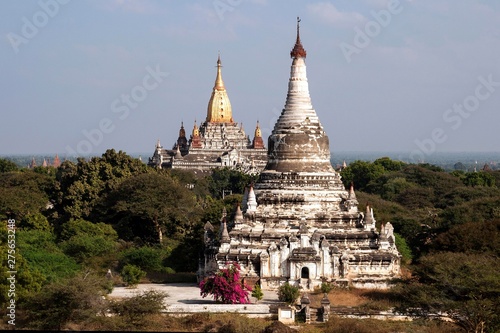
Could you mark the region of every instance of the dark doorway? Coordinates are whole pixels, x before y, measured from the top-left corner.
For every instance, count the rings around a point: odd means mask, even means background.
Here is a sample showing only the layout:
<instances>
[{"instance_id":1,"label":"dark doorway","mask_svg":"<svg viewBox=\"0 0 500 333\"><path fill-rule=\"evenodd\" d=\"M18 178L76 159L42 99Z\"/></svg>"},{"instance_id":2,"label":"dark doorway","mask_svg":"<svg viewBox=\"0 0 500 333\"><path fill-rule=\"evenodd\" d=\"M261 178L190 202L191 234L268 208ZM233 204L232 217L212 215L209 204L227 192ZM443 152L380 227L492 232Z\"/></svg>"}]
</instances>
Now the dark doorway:
<instances>
[{"instance_id":1,"label":"dark doorway","mask_svg":"<svg viewBox=\"0 0 500 333\"><path fill-rule=\"evenodd\" d=\"M309 279L309 271L308 267L303 267L301 271L301 278L305 279Z\"/></svg>"}]
</instances>

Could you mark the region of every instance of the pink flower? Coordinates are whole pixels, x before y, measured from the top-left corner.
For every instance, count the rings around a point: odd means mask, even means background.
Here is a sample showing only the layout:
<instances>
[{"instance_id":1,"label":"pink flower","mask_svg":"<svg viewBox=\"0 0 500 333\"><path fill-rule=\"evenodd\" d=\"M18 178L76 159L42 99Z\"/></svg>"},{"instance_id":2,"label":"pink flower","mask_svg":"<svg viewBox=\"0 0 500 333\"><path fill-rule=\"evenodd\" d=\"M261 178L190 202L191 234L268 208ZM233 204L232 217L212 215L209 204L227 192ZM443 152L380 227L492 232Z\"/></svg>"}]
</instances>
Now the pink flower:
<instances>
[{"instance_id":1,"label":"pink flower","mask_svg":"<svg viewBox=\"0 0 500 333\"><path fill-rule=\"evenodd\" d=\"M215 301L227 304L246 304L250 303L249 294L251 292L251 288L240 281L240 267L238 263L232 262L234 263L226 263L226 267L218 270L215 274L205 278L204 280L200 282L200 295L203 297L207 297L208 295L212 295Z\"/></svg>"}]
</instances>

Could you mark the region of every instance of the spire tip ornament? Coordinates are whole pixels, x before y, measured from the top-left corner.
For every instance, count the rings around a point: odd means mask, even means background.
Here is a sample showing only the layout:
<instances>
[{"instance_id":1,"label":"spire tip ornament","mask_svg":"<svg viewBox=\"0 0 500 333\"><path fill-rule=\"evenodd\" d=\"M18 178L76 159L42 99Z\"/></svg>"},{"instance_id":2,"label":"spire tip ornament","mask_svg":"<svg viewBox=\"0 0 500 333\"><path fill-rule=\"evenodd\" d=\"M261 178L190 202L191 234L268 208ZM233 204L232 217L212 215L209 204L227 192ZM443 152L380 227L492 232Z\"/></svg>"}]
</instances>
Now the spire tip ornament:
<instances>
[{"instance_id":1,"label":"spire tip ornament","mask_svg":"<svg viewBox=\"0 0 500 333\"><path fill-rule=\"evenodd\" d=\"M300 58L298 57L306 58L306 54L307 54L301 43L300 36L300 24L301 20L298 16L297 19L297 33L296 42L293 49L291 50L290 54L291 58Z\"/></svg>"}]
</instances>

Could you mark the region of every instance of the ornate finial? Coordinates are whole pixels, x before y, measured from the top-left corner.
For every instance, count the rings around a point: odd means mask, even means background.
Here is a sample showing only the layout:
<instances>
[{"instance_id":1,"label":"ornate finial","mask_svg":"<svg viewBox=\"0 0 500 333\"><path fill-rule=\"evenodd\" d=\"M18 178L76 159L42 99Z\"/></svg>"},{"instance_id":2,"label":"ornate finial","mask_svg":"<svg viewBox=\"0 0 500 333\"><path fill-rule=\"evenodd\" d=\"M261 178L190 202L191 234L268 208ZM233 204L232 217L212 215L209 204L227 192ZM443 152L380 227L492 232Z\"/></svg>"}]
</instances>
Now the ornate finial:
<instances>
[{"instance_id":1,"label":"ornate finial","mask_svg":"<svg viewBox=\"0 0 500 333\"><path fill-rule=\"evenodd\" d=\"M297 17L297 38L299 38L300 32L299 34L300 28L300 23L301 21L299 17Z\"/></svg>"},{"instance_id":2,"label":"ornate finial","mask_svg":"<svg viewBox=\"0 0 500 333\"><path fill-rule=\"evenodd\" d=\"M183 121L181 121L181 126L179 130L179 138L184 138L186 134L185 131L183 124Z\"/></svg>"},{"instance_id":3,"label":"ornate finial","mask_svg":"<svg viewBox=\"0 0 500 333\"><path fill-rule=\"evenodd\" d=\"M301 43L300 38L300 24L299 26L300 21L301 21L299 17L297 17L297 35L296 42L294 46L294 47L290 53L290 55L292 58L296 58L300 57L305 58L306 56L306 52Z\"/></svg>"},{"instance_id":4,"label":"ornate finial","mask_svg":"<svg viewBox=\"0 0 500 333\"><path fill-rule=\"evenodd\" d=\"M221 67L222 67L221 62L220 55L220 51L218 55L217 66L217 73L215 85L214 89L220 90L225 89L224 84L222 80Z\"/></svg>"}]
</instances>

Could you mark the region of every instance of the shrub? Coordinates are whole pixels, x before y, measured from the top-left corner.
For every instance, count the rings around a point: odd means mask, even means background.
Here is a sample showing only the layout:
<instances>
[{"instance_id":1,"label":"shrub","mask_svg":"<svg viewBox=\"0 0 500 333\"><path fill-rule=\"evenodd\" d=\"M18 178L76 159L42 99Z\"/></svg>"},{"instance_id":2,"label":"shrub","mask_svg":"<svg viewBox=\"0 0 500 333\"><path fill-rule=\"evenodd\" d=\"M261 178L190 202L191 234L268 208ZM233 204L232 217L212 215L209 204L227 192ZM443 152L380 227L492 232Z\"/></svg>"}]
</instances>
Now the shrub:
<instances>
[{"instance_id":1,"label":"shrub","mask_svg":"<svg viewBox=\"0 0 500 333\"><path fill-rule=\"evenodd\" d=\"M112 302L110 308L111 311L119 316L124 318L127 323L135 326L143 324L147 315L160 314L165 307L163 303L164 299L169 296L166 293L153 290L149 290L144 292L141 294L116 302Z\"/></svg>"},{"instance_id":2,"label":"shrub","mask_svg":"<svg viewBox=\"0 0 500 333\"><path fill-rule=\"evenodd\" d=\"M143 277L145 277L146 273L138 267L137 266L128 264L122 269L121 275L124 282L129 286L134 286L138 284Z\"/></svg>"},{"instance_id":3,"label":"shrub","mask_svg":"<svg viewBox=\"0 0 500 333\"><path fill-rule=\"evenodd\" d=\"M334 289L334 285L332 283L324 282L321 285L321 292L323 293L327 293L327 294Z\"/></svg>"},{"instance_id":4,"label":"shrub","mask_svg":"<svg viewBox=\"0 0 500 333\"><path fill-rule=\"evenodd\" d=\"M134 265L140 268L145 271L153 271L160 272L165 269L162 263L163 259L169 255L167 250L156 247L144 246L145 247L134 248L130 248L123 252L121 262L122 265Z\"/></svg>"},{"instance_id":5,"label":"shrub","mask_svg":"<svg viewBox=\"0 0 500 333\"><path fill-rule=\"evenodd\" d=\"M227 316L220 316L219 321L225 323L217 329L217 333L246 333L263 332L268 324L268 322L262 319L250 318L243 315L239 315L231 314L228 319ZM209 327L205 326L205 331L211 331Z\"/></svg>"},{"instance_id":6,"label":"shrub","mask_svg":"<svg viewBox=\"0 0 500 333\"><path fill-rule=\"evenodd\" d=\"M103 287L105 283L104 278L90 275L84 276L77 276L67 280L61 281L44 286L40 292L29 297L24 307L26 311L26 320L29 328L33 328L45 330L62 330L68 323L82 323L93 319L98 315L102 315L105 311L106 304L103 298L105 294Z\"/></svg>"},{"instance_id":7,"label":"shrub","mask_svg":"<svg viewBox=\"0 0 500 333\"><path fill-rule=\"evenodd\" d=\"M103 256L112 252L115 247L115 242L106 238L102 236L95 236L84 234L72 237L68 240L61 243L60 246L63 250L65 254L73 258L80 263L84 262L90 258L99 256Z\"/></svg>"},{"instance_id":8,"label":"shrub","mask_svg":"<svg viewBox=\"0 0 500 333\"><path fill-rule=\"evenodd\" d=\"M278 288L278 299L283 302L285 302L289 304L294 304L297 299L300 295L299 288L291 285L287 282Z\"/></svg>"},{"instance_id":9,"label":"shrub","mask_svg":"<svg viewBox=\"0 0 500 333\"><path fill-rule=\"evenodd\" d=\"M50 231L34 230L17 230L17 244L22 253L27 265L27 270L33 272L37 271L44 277L39 281L44 283L48 282L52 282L62 278L68 278L74 275L80 268L74 259L68 256L56 245L54 236ZM19 262L21 262L21 258L17 258Z\"/></svg>"},{"instance_id":10,"label":"shrub","mask_svg":"<svg viewBox=\"0 0 500 333\"><path fill-rule=\"evenodd\" d=\"M252 292L251 296L257 299L257 301L260 301L263 297L263 293L260 285L258 284L256 284Z\"/></svg>"},{"instance_id":11,"label":"shrub","mask_svg":"<svg viewBox=\"0 0 500 333\"><path fill-rule=\"evenodd\" d=\"M402 257L402 263L405 264L410 264L413 257L412 252L406 241L403 237L396 233L394 233L396 246Z\"/></svg>"}]
</instances>

